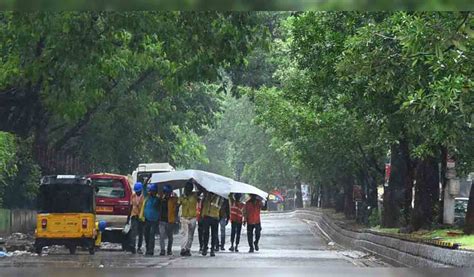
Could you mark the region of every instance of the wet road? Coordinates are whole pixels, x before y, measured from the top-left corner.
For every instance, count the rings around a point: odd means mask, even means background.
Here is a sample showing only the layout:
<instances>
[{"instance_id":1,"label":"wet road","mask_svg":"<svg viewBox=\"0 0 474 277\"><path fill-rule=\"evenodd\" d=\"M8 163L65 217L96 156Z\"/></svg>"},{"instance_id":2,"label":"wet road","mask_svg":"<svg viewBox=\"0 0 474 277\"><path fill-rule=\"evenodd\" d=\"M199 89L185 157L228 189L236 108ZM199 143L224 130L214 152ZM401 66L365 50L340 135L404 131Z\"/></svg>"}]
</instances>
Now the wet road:
<instances>
[{"instance_id":1,"label":"wet road","mask_svg":"<svg viewBox=\"0 0 474 277\"><path fill-rule=\"evenodd\" d=\"M348 269L356 267L379 267L385 265L373 257L360 252L344 249L339 246L328 246L328 241L324 239L312 222L299 220L293 213L271 213L262 215L262 237L260 243L260 251L255 253L247 253L248 247L245 228L243 228L239 253L224 251L217 252L215 257L208 256L204 257L198 254L197 229L195 236L192 257L179 257L181 235L175 235L174 255L162 257L158 256L148 257L121 252L117 249L105 249L98 251L93 257L85 251L78 251L76 255L69 255L66 249L62 248L51 250L49 254L42 256L23 256L4 258L0 258L0 267L15 267L28 268L32 267L53 268L120 268L129 267L175 269L206 268L232 268L236 269L255 268L273 268L277 267L292 268L327 268ZM230 223L226 231L226 249L229 249ZM155 253L159 253L159 240Z\"/></svg>"}]
</instances>

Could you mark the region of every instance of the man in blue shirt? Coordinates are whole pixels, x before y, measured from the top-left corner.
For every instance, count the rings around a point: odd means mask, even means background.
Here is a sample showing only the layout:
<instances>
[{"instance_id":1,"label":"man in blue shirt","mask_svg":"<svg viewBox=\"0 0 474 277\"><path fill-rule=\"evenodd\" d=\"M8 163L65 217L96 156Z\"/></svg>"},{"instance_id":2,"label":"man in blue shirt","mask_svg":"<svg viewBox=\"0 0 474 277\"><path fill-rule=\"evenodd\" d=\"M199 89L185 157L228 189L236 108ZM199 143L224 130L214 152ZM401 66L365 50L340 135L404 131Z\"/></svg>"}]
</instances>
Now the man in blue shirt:
<instances>
[{"instance_id":1,"label":"man in blue shirt","mask_svg":"<svg viewBox=\"0 0 474 277\"><path fill-rule=\"evenodd\" d=\"M140 216L145 223L144 231L146 247L146 256L154 256L155 240L155 234L158 229L159 211L159 198L157 197L157 193L158 189L156 184L150 184L147 189L148 189L148 194L143 203L143 206L141 216Z\"/></svg>"}]
</instances>

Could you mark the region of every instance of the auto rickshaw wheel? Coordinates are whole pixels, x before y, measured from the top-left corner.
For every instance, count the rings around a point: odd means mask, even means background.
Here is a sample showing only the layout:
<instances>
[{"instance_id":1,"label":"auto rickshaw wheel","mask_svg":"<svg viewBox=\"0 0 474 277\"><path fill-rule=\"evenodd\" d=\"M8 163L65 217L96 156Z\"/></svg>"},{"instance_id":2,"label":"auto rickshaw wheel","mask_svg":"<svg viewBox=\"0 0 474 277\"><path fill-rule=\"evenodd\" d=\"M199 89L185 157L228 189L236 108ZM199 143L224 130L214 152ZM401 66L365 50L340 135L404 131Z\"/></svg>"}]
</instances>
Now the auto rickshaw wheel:
<instances>
[{"instance_id":1,"label":"auto rickshaw wheel","mask_svg":"<svg viewBox=\"0 0 474 277\"><path fill-rule=\"evenodd\" d=\"M69 252L72 256L73 255L77 252L76 251L77 246L75 245L71 245L67 248L69 248Z\"/></svg>"},{"instance_id":2,"label":"auto rickshaw wheel","mask_svg":"<svg viewBox=\"0 0 474 277\"><path fill-rule=\"evenodd\" d=\"M88 248L89 252L90 255L94 255L95 253L95 246L92 246Z\"/></svg>"},{"instance_id":3,"label":"auto rickshaw wheel","mask_svg":"<svg viewBox=\"0 0 474 277\"><path fill-rule=\"evenodd\" d=\"M42 251L42 248L44 248L40 245L35 245L34 249L35 247L35 253L38 253L36 254L41 255Z\"/></svg>"}]
</instances>

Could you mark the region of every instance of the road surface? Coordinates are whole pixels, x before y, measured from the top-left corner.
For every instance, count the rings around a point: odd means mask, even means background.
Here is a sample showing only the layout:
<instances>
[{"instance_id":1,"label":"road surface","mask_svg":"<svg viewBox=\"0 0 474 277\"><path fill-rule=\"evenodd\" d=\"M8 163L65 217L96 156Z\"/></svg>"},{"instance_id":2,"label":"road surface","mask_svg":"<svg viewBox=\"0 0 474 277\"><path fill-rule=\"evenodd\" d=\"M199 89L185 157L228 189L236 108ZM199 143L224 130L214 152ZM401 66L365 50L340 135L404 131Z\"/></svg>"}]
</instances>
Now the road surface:
<instances>
[{"instance_id":1,"label":"road surface","mask_svg":"<svg viewBox=\"0 0 474 277\"><path fill-rule=\"evenodd\" d=\"M77 251L77 255L70 255L65 248L59 247L42 256L30 256L26 255L6 258L0 258L0 268L33 268L37 267L46 268L138 268L185 269L223 268L230 269L287 268L327 268L348 269L358 267L380 267L386 265L373 257L360 252L342 248L327 241L318 231L314 225L309 222L298 219L293 213L270 213L262 215L262 237L260 243L260 252L248 253L248 246L245 227L243 228L241 240L239 247L240 253L225 251L216 252L216 257L198 255L197 229L193 246L192 257L179 257L181 235L175 235L174 255L162 257L155 255L160 252L158 239L154 257L146 257L142 255L125 253L118 250L118 245L97 251L95 255L91 256L85 251ZM227 236L226 249L229 249L230 223L226 231Z\"/></svg>"}]
</instances>

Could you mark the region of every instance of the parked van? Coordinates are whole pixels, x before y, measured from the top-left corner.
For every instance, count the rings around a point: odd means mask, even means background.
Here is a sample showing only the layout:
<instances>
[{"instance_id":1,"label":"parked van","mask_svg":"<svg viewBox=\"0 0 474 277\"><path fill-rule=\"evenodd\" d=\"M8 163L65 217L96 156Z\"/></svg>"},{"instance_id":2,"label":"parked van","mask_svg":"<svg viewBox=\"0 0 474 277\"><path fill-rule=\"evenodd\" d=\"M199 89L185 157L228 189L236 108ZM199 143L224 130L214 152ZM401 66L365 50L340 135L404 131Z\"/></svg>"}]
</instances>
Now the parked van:
<instances>
[{"instance_id":1,"label":"parked van","mask_svg":"<svg viewBox=\"0 0 474 277\"><path fill-rule=\"evenodd\" d=\"M175 171L175 168L168 163L151 163L145 164L139 164L135 171L133 171L132 176L133 183L140 182L142 182L145 186L153 173L159 173L166 172Z\"/></svg>"}]
</instances>

